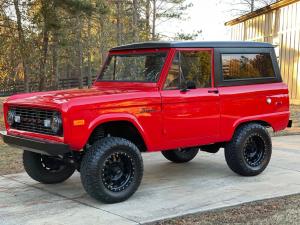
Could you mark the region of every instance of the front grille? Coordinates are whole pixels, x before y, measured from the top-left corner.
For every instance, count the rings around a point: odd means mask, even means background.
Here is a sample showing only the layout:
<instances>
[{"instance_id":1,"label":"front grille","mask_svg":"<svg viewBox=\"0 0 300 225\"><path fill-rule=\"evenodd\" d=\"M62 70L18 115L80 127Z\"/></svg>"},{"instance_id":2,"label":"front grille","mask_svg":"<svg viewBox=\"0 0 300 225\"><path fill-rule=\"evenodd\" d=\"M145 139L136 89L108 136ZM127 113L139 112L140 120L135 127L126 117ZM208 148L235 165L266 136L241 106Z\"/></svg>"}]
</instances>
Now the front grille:
<instances>
[{"instance_id":1,"label":"front grille","mask_svg":"<svg viewBox=\"0 0 300 225\"><path fill-rule=\"evenodd\" d=\"M18 107L11 107L8 109L13 110L15 110L16 114L14 115L19 116L20 116L20 122L16 122L11 125L11 127L18 130L27 131L44 134L52 135L61 136L62 132L58 134L52 131L51 127L45 127L44 122L47 119L51 121L52 116L55 114L60 113L54 110L32 108Z\"/></svg>"}]
</instances>

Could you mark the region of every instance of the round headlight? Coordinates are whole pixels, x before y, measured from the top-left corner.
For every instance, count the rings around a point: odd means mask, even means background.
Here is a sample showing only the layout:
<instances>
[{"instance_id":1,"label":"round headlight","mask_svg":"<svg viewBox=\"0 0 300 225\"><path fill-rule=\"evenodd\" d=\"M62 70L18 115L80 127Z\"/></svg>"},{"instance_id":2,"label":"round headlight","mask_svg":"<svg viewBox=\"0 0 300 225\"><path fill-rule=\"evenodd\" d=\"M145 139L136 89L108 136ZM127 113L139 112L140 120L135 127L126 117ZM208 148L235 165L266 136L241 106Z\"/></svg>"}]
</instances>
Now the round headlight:
<instances>
[{"instance_id":1,"label":"round headlight","mask_svg":"<svg viewBox=\"0 0 300 225\"><path fill-rule=\"evenodd\" d=\"M15 119L16 113L16 111L14 110L9 110L7 116L7 121L10 126L13 125Z\"/></svg>"},{"instance_id":2,"label":"round headlight","mask_svg":"<svg viewBox=\"0 0 300 225\"><path fill-rule=\"evenodd\" d=\"M59 114L54 114L51 120L51 128L54 133L59 133L60 129L61 131L62 126L62 122L61 118Z\"/></svg>"}]
</instances>

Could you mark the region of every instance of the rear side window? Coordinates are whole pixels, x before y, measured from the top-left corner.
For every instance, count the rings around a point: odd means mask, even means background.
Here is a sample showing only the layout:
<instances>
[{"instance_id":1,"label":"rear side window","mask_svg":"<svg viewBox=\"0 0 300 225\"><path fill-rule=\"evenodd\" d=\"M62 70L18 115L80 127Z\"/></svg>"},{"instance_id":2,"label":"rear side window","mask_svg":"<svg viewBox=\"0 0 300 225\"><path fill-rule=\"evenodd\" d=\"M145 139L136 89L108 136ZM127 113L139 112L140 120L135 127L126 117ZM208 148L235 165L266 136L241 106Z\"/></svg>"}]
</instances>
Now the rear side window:
<instances>
[{"instance_id":1,"label":"rear side window","mask_svg":"<svg viewBox=\"0 0 300 225\"><path fill-rule=\"evenodd\" d=\"M274 78L275 76L271 57L269 53L253 53L239 54L233 53L235 54L229 53L231 54L221 54L222 60L222 66L223 78L225 81L234 80L255 79L264 78Z\"/></svg>"}]
</instances>

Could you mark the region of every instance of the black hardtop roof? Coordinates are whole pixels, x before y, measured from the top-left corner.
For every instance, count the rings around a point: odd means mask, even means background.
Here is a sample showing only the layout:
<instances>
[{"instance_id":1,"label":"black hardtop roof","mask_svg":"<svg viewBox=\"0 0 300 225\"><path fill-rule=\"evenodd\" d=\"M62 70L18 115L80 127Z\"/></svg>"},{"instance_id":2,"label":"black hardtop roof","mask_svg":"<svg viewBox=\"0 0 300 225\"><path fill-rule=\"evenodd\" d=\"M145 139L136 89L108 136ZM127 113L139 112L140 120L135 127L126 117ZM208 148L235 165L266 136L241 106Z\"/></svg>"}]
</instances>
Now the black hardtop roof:
<instances>
[{"instance_id":1,"label":"black hardtop roof","mask_svg":"<svg viewBox=\"0 0 300 225\"><path fill-rule=\"evenodd\" d=\"M165 41L151 41L149 42L145 42L129 44L116 47L111 49L111 51L120 50L144 49L155 48L273 48L273 45L268 43L258 42L235 41L183 41L179 42L173 41L169 42Z\"/></svg>"}]
</instances>

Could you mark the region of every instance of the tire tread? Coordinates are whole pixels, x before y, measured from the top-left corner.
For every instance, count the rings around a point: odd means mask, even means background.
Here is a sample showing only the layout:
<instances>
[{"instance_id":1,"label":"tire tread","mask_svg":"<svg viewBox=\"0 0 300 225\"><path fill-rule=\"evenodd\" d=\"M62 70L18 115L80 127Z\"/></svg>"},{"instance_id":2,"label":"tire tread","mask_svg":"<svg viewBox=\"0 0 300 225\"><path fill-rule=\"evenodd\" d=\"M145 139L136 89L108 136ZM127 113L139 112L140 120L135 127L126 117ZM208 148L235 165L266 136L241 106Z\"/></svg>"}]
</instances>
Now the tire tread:
<instances>
[{"instance_id":1,"label":"tire tread","mask_svg":"<svg viewBox=\"0 0 300 225\"><path fill-rule=\"evenodd\" d=\"M259 174L265 169L269 162L271 157L272 148L271 139L269 134L265 127L257 123L248 123L237 128L231 141L226 144L225 149L225 158L228 165L232 171L243 176L254 176ZM250 133L254 133L259 131L262 132L266 135L266 140L268 145L269 157L266 162L264 166L259 170L253 170L245 165L245 163L238 153L238 151L240 151L242 140Z\"/></svg>"},{"instance_id":2,"label":"tire tread","mask_svg":"<svg viewBox=\"0 0 300 225\"><path fill-rule=\"evenodd\" d=\"M83 158L81 164L81 180L84 188L89 195L94 198L102 202L107 203L114 203L123 201L129 198L138 188L140 184L142 179L143 169L143 161L140 152L136 146L128 140L118 137L106 137L95 142L92 146L86 153ZM117 145L121 145L131 149L140 162L139 167L135 169L140 174L137 178L136 182L133 187L129 195L123 196L124 197L115 198L102 191L101 185L98 179L97 179L99 175L97 170L98 166L98 160L104 157L108 150Z\"/></svg>"},{"instance_id":3,"label":"tire tread","mask_svg":"<svg viewBox=\"0 0 300 225\"><path fill-rule=\"evenodd\" d=\"M67 166L64 170L56 173L47 173L42 167L39 163L40 161L39 154L28 151L24 151L23 154L23 165L26 172L31 178L41 183L48 184L53 184L60 183L66 180L70 177L71 177L75 170L75 167L68 165Z\"/></svg>"}]
</instances>

